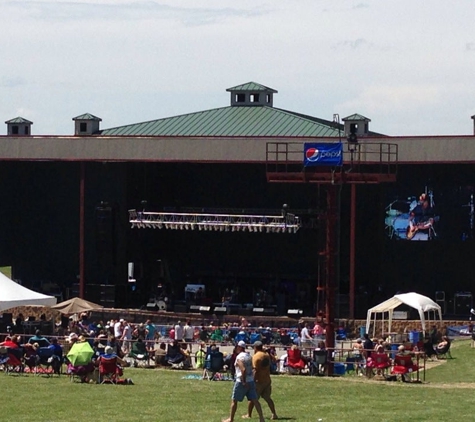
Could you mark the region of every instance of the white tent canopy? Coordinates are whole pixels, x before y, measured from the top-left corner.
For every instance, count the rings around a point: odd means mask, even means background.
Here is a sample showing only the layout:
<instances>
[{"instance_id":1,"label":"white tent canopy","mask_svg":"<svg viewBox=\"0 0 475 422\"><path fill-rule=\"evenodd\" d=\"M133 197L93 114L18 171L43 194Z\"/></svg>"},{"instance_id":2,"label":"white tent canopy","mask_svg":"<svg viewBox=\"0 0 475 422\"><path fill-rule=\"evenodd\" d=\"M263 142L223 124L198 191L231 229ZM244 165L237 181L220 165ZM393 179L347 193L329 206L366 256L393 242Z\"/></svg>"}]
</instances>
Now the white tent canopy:
<instances>
[{"instance_id":1,"label":"white tent canopy","mask_svg":"<svg viewBox=\"0 0 475 422\"><path fill-rule=\"evenodd\" d=\"M21 306L35 305L44 306L51 306L56 304L56 298L52 296L48 296L28 289L15 282L0 272L0 312L7 310L14 307Z\"/></svg>"},{"instance_id":2,"label":"white tent canopy","mask_svg":"<svg viewBox=\"0 0 475 422\"><path fill-rule=\"evenodd\" d=\"M383 320L383 328L384 326L384 315L388 312L388 332L391 332L391 325L393 317L393 313L394 309L403 304L407 305L418 310L421 322L423 332L425 333L425 320L426 322L425 314L432 311L442 321L442 316L441 307L431 299L417 293L412 292L410 293L398 294L391 298L368 310L367 315L366 328L366 332L369 333L371 323L371 319L373 314L376 321L376 314L382 314ZM375 324L373 327L373 334L375 330Z\"/></svg>"}]
</instances>

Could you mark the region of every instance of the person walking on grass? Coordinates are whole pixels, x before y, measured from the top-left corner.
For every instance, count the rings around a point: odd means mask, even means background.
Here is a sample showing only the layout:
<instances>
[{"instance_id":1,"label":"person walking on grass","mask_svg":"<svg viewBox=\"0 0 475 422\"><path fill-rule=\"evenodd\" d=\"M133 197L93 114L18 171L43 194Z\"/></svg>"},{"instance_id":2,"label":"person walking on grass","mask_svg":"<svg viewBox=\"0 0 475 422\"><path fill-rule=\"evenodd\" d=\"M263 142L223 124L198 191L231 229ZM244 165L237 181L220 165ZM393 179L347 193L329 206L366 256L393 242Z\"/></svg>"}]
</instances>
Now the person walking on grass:
<instances>
[{"instance_id":1,"label":"person walking on grass","mask_svg":"<svg viewBox=\"0 0 475 422\"><path fill-rule=\"evenodd\" d=\"M236 347L238 352L235 363L235 371L236 376L233 388L231 405L229 418L223 420L222 422L234 422L234 419L237 408L237 403L242 402L245 397L252 402L258 413L260 422L264 422L265 420L263 416L262 409L258 400L252 369L252 359L249 353L246 352L246 345L244 341L239 341Z\"/></svg>"},{"instance_id":2,"label":"person walking on grass","mask_svg":"<svg viewBox=\"0 0 475 422\"><path fill-rule=\"evenodd\" d=\"M271 363L271 358L269 354L263 350L263 343L260 341L256 341L253 345L254 351L254 355L252 358L252 362L253 372L258 398L262 397L267 403L272 414L271 420L277 420L278 418L275 408L275 405L271 397L272 392L270 371ZM254 405L252 401L248 401L248 413L242 417L245 419L251 418Z\"/></svg>"}]
</instances>

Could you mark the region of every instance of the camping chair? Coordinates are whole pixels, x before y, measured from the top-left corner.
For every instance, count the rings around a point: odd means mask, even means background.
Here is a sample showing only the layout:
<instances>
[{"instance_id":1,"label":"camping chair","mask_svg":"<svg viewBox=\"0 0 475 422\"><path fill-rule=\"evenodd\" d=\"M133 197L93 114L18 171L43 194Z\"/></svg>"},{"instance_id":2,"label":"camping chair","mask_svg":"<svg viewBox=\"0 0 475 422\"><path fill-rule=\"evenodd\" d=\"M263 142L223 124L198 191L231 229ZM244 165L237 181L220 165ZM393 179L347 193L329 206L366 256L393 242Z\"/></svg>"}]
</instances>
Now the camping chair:
<instances>
[{"instance_id":1,"label":"camping chair","mask_svg":"<svg viewBox=\"0 0 475 422\"><path fill-rule=\"evenodd\" d=\"M217 375L220 371L223 371L224 363L224 357L223 353L215 350L209 353L205 361L205 367L203 373L203 379L207 379L211 381L219 379Z\"/></svg>"},{"instance_id":2,"label":"camping chair","mask_svg":"<svg viewBox=\"0 0 475 422\"><path fill-rule=\"evenodd\" d=\"M438 349L440 348L435 347L434 350L438 359L447 359L448 357L452 360L452 356L450 351L451 343L451 342L448 338L447 342L447 346L446 344L443 348Z\"/></svg>"},{"instance_id":3,"label":"camping chair","mask_svg":"<svg viewBox=\"0 0 475 422\"><path fill-rule=\"evenodd\" d=\"M67 373L69 377L71 382L73 382L76 380L80 380L80 382L86 382L88 375L92 374L94 371L94 366L92 362L88 363L90 364L85 365L73 366L72 364L68 364L67 371Z\"/></svg>"},{"instance_id":4,"label":"camping chair","mask_svg":"<svg viewBox=\"0 0 475 422\"><path fill-rule=\"evenodd\" d=\"M327 351L323 350L314 350L313 353L313 358L310 365L310 374L313 375L324 375L326 370L327 360Z\"/></svg>"},{"instance_id":5,"label":"camping chair","mask_svg":"<svg viewBox=\"0 0 475 422\"><path fill-rule=\"evenodd\" d=\"M53 358L53 350L48 347L40 347L37 352L38 354L38 363L35 368L35 374L39 375L40 374L44 374L48 375L53 372L52 364ZM51 365L51 370L50 368ZM59 375L59 370L58 373Z\"/></svg>"},{"instance_id":6,"label":"camping chair","mask_svg":"<svg viewBox=\"0 0 475 422\"><path fill-rule=\"evenodd\" d=\"M243 331L239 331L234 338L234 342L236 346L239 342L239 341L243 341L247 344L249 344L249 338L247 333Z\"/></svg>"},{"instance_id":7,"label":"camping chair","mask_svg":"<svg viewBox=\"0 0 475 422\"><path fill-rule=\"evenodd\" d=\"M391 361L387 353L379 353L373 352L367 362L367 368L370 368L375 371L377 376L383 376L388 369L391 365ZM367 373L370 378L373 374L374 375L373 371L368 371Z\"/></svg>"},{"instance_id":8,"label":"camping chair","mask_svg":"<svg viewBox=\"0 0 475 422\"><path fill-rule=\"evenodd\" d=\"M0 368L6 372L6 367L7 363L9 360L8 351L6 347L2 346L0 346Z\"/></svg>"},{"instance_id":9,"label":"camping chair","mask_svg":"<svg viewBox=\"0 0 475 422\"><path fill-rule=\"evenodd\" d=\"M223 331L219 328L218 328L214 330L210 337L210 340L218 342L223 342L224 337L223 335Z\"/></svg>"},{"instance_id":10,"label":"camping chair","mask_svg":"<svg viewBox=\"0 0 475 422\"><path fill-rule=\"evenodd\" d=\"M301 374L303 370L307 368L307 364L305 362L302 358L301 351L300 349L289 349L287 353L287 372L290 374Z\"/></svg>"},{"instance_id":11,"label":"camping chair","mask_svg":"<svg viewBox=\"0 0 475 422\"><path fill-rule=\"evenodd\" d=\"M348 356L345 361L346 371L347 375L348 374L351 372L357 374L358 364L357 358L353 356Z\"/></svg>"},{"instance_id":12,"label":"camping chair","mask_svg":"<svg viewBox=\"0 0 475 422\"><path fill-rule=\"evenodd\" d=\"M5 373L8 374L15 373L20 374L24 372L24 365L22 361L22 349L18 349L4 348L6 349L1 351L4 353L0 353L0 366L2 366Z\"/></svg>"},{"instance_id":13,"label":"camping chair","mask_svg":"<svg viewBox=\"0 0 475 422\"><path fill-rule=\"evenodd\" d=\"M117 356L106 358L108 357L101 356L98 358L99 366L99 384L111 383L112 384L117 384L119 377L123 375L123 369L118 365Z\"/></svg>"},{"instance_id":14,"label":"camping chair","mask_svg":"<svg viewBox=\"0 0 475 422\"><path fill-rule=\"evenodd\" d=\"M140 340L133 343L132 348L128 356L133 359L133 363L134 367L138 367L142 362L142 366L150 364L149 363L149 353L146 347L146 343Z\"/></svg>"},{"instance_id":15,"label":"camping chair","mask_svg":"<svg viewBox=\"0 0 475 422\"><path fill-rule=\"evenodd\" d=\"M180 346L176 347L173 347L173 346L169 344L167 349L166 360L169 365L170 365L172 369L183 369L184 367L185 356L179 350Z\"/></svg>"},{"instance_id":16,"label":"camping chair","mask_svg":"<svg viewBox=\"0 0 475 422\"><path fill-rule=\"evenodd\" d=\"M23 361L29 373L36 373L37 371L37 367L39 364L40 359L36 350L29 348L25 350L25 355L24 353Z\"/></svg>"},{"instance_id":17,"label":"camping chair","mask_svg":"<svg viewBox=\"0 0 475 422\"><path fill-rule=\"evenodd\" d=\"M250 336L250 344L252 345L257 341L262 341L262 336L261 334L256 332L257 333L251 333Z\"/></svg>"},{"instance_id":18,"label":"camping chair","mask_svg":"<svg viewBox=\"0 0 475 422\"><path fill-rule=\"evenodd\" d=\"M290 335L287 333L283 334L280 334L280 337L279 342L284 346L289 346L292 342Z\"/></svg>"},{"instance_id":19,"label":"camping chair","mask_svg":"<svg viewBox=\"0 0 475 422\"><path fill-rule=\"evenodd\" d=\"M412 357L409 355L396 355L394 359L394 366L391 372L392 374L401 376L402 381L408 381L408 375L412 374L413 372L417 372L419 369L417 365L412 361Z\"/></svg>"}]
</instances>

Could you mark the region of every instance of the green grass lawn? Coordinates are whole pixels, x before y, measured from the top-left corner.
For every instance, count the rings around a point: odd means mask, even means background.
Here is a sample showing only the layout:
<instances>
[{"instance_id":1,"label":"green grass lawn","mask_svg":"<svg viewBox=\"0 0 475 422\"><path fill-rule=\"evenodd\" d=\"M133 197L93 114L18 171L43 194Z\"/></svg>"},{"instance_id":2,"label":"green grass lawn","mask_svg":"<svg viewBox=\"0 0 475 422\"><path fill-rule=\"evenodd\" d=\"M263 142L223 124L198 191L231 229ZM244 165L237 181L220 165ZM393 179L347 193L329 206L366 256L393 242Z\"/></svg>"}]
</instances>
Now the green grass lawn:
<instances>
[{"instance_id":1,"label":"green grass lawn","mask_svg":"<svg viewBox=\"0 0 475 422\"><path fill-rule=\"evenodd\" d=\"M0 267L0 272L7 276L7 277L11 278L11 266L6 266L8 267Z\"/></svg>"},{"instance_id":2,"label":"green grass lawn","mask_svg":"<svg viewBox=\"0 0 475 422\"><path fill-rule=\"evenodd\" d=\"M0 374L2 393L0 420L35 421L90 421L94 420L119 421L154 421L163 422L189 421L204 422L219 421L228 415L232 382L224 381L215 382L183 379L189 372L183 371L127 368L125 375L133 379L135 386L98 385L71 383L66 376L49 378L34 375L20 376ZM453 358L426 372L426 383L418 384L373 381L351 375L337 378L281 375L273 377L273 396L279 416L284 420L313 422L321 419L326 422L359 421L450 421L458 419L472 420L475 410L475 349L471 349L469 341L460 341L453 344L452 354ZM244 403L238 406L238 421L245 412ZM264 413L268 418L271 414L263 402Z\"/></svg>"}]
</instances>

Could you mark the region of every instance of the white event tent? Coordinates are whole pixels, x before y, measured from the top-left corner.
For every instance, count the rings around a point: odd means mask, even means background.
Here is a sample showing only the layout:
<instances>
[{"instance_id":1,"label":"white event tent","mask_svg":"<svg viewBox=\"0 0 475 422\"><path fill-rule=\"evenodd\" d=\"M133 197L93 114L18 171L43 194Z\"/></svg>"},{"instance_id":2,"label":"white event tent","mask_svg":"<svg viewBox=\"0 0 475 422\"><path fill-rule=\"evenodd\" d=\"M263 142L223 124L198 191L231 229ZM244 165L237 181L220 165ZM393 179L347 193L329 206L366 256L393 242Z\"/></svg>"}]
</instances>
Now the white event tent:
<instances>
[{"instance_id":1,"label":"white event tent","mask_svg":"<svg viewBox=\"0 0 475 422\"><path fill-rule=\"evenodd\" d=\"M374 315L373 336L375 333L376 320L377 314L381 314L382 320L382 326L384 329L385 314L388 314L388 333L391 333L391 325L393 317L393 313L394 309L404 304L416 309L418 311L421 322L423 332L425 333L425 321L426 323L425 313L430 314L432 311L434 319L442 320L442 316L441 307L431 299L418 293L411 292L411 293L398 294L391 298L369 309L367 313L366 332L369 333L372 319L373 314Z\"/></svg>"},{"instance_id":2,"label":"white event tent","mask_svg":"<svg viewBox=\"0 0 475 422\"><path fill-rule=\"evenodd\" d=\"M51 306L56 304L56 297L46 295L30 290L15 282L0 272L0 312L7 310L14 307L21 306L37 305L40 306Z\"/></svg>"}]
</instances>

